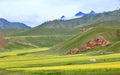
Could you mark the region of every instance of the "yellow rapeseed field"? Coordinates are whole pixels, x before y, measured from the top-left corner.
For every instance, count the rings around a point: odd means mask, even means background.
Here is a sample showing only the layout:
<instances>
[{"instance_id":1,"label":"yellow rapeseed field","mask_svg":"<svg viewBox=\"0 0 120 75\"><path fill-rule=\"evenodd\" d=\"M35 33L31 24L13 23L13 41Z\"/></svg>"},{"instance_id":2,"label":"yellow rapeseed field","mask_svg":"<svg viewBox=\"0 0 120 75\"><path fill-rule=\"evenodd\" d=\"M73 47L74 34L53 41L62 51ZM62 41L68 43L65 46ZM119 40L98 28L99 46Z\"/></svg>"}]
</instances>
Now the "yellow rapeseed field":
<instances>
[{"instance_id":1,"label":"yellow rapeseed field","mask_svg":"<svg viewBox=\"0 0 120 75\"><path fill-rule=\"evenodd\" d=\"M72 65L60 66L56 66L44 67L40 67L26 68L13 68L7 70L29 70L27 71L32 70L84 70L88 69L86 70L97 69L118 69L119 68L120 70L120 62L110 62L106 63L99 63L91 64L77 65Z\"/></svg>"},{"instance_id":2,"label":"yellow rapeseed field","mask_svg":"<svg viewBox=\"0 0 120 75\"><path fill-rule=\"evenodd\" d=\"M0 53L0 56L11 55L16 55L22 53L27 53L40 51L44 51L50 49L47 47L43 47L45 48L39 48L31 49L19 50L15 50L11 52L6 52Z\"/></svg>"}]
</instances>

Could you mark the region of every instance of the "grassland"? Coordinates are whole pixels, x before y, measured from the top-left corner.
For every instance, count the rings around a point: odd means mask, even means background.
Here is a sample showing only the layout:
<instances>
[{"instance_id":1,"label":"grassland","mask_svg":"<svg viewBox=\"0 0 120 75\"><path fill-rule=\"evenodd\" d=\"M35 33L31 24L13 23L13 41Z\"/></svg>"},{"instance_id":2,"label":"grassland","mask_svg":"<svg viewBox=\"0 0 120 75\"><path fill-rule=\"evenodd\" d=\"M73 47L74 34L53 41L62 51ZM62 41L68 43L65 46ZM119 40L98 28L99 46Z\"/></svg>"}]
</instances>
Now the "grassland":
<instances>
[{"instance_id":1,"label":"grassland","mask_svg":"<svg viewBox=\"0 0 120 75\"><path fill-rule=\"evenodd\" d=\"M8 28L10 29L0 29L0 35L1 35L5 36L14 34L25 30L19 29L12 29Z\"/></svg>"},{"instance_id":2,"label":"grassland","mask_svg":"<svg viewBox=\"0 0 120 75\"><path fill-rule=\"evenodd\" d=\"M37 47L50 47L55 46L55 45L60 43L73 36L74 35L40 35L36 36L8 36L7 39L11 40L18 39L32 44L36 46ZM8 45L8 48L10 47L12 49L16 49L14 48L18 49L23 48L17 44L17 46L15 47L16 46L12 47L10 46L12 45ZM17 47L21 47L19 48L15 48ZM7 47L5 47L6 48L7 50ZM14 45L14 44L13 43L13 45ZM26 46L25 45L25 47L26 47Z\"/></svg>"},{"instance_id":3,"label":"grassland","mask_svg":"<svg viewBox=\"0 0 120 75\"><path fill-rule=\"evenodd\" d=\"M98 74L100 71L101 75L118 74L116 73L120 74L119 70L120 70L120 64L119 60L120 56L120 53L104 55L94 56L89 56L85 54L68 55L61 56L57 55L52 55L38 54L34 54L34 52L36 52L48 50L48 48L35 48L37 49L20 50L22 51L15 50L11 52L5 52L0 54L0 68L2 72L0 72L0 74L10 75L8 74L17 75L21 74L24 75L41 75L39 74L47 75L51 74L52 75L64 75L62 74L69 75L78 75L84 73L83 75L93 75L91 74L100 75ZM96 59L96 62L90 62L90 59Z\"/></svg>"},{"instance_id":4,"label":"grassland","mask_svg":"<svg viewBox=\"0 0 120 75\"><path fill-rule=\"evenodd\" d=\"M64 30L66 29L62 30L60 28L57 32L57 28L54 32L54 29L52 32L52 29L46 30L48 29L42 30L44 29L41 30L40 28L40 32L38 29L39 32L35 31L38 33L34 34L34 30L32 35L31 31L32 32L31 30L30 33L27 31L25 31L25 36L21 31L21 35L14 35L16 34L5 37L10 40L8 41L11 41L15 39L18 39L31 44L34 45L34 46L39 48L40 47L52 47L63 42L64 41L70 38L71 37L72 37L76 34L81 32L78 32L74 34L74 31L73 33L69 32L71 30ZM8 51L16 49L19 49L17 50L21 49L30 48L34 48L32 47L16 43L12 43L7 45L3 48ZM69 34L67 34L68 31ZM63 33L66 32L65 34ZM28 32L28 36L27 34Z\"/></svg>"},{"instance_id":5,"label":"grassland","mask_svg":"<svg viewBox=\"0 0 120 75\"><path fill-rule=\"evenodd\" d=\"M28 30L21 32L16 33L10 36L37 36L35 35L39 36L37 35L43 35L43 36L47 35L51 36L49 35L75 35L75 34L80 32L81 30L82 29L72 28L46 28L36 27L30 30Z\"/></svg>"},{"instance_id":6,"label":"grassland","mask_svg":"<svg viewBox=\"0 0 120 75\"><path fill-rule=\"evenodd\" d=\"M66 52L72 49L80 47L92 39L96 37L101 36L105 37L105 39L111 42L111 45L107 47L103 47L101 48L97 47L88 51L89 55L90 54L89 52L93 53L90 55L95 54L101 54L101 52L104 53L108 53L106 52L110 53L108 52L113 53L120 52L119 48L120 49L118 45L120 44L119 42L120 40L120 29L119 27L115 27L101 26L97 26L99 27L92 28L92 29L85 32L81 34L79 34L69 39L61 44L58 45L52 48L49 52L51 52L52 54L53 51L59 54L66 54Z\"/></svg>"}]
</instances>

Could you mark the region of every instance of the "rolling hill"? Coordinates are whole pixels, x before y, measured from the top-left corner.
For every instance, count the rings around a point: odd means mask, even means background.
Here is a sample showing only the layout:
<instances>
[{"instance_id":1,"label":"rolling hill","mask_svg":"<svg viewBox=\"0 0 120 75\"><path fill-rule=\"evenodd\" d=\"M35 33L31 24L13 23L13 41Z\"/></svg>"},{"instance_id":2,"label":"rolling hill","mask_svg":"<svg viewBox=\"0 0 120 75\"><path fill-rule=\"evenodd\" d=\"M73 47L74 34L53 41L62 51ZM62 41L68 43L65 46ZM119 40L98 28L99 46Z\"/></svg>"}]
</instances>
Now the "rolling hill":
<instances>
[{"instance_id":1,"label":"rolling hill","mask_svg":"<svg viewBox=\"0 0 120 75\"><path fill-rule=\"evenodd\" d=\"M101 36L102 36L107 40L111 42L111 45L106 47L98 47L82 52L82 53L94 55L95 54L102 54L113 53L120 52L120 47L119 49L120 41L120 28L115 26L115 27L102 26L98 26L96 27L91 29L81 34L79 34L64 42L52 48L52 49L47 52L48 53L53 53L53 52L57 54L65 54L72 49L77 48L83 46L83 45L91 40L96 37Z\"/></svg>"},{"instance_id":2,"label":"rolling hill","mask_svg":"<svg viewBox=\"0 0 120 75\"><path fill-rule=\"evenodd\" d=\"M21 32L16 33L10 36L26 36L39 35L74 35L82 30L79 28L47 28L35 27L37 28L32 28L32 29Z\"/></svg>"},{"instance_id":3,"label":"rolling hill","mask_svg":"<svg viewBox=\"0 0 120 75\"><path fill-rule=\"evenodd\" d=\"M119 19L117 20L104 21L97 21L87 25L82 27L80 26L76 26L83 29L86 28L94 27L99 26L114 26L112 27L116 26L120 26L120 20Z\"/></svg>"},{"instance_id":4,"label":"rolling hill","mask_svg":"<svg viewBox=\"0 0 120 75\"><path fill-rule=\"evenodd\" d=\"M96 24L96 27L99 23L99 25L102 24L103 26L106 25L119 25L120 15L120 10L117 10L113 11L107 12L95 14L87 16L86 16L79 18L67 20L57 20L46 22L38 26L26 31L16 33L16 34L13 35L15 36L19 36L34 35L51 35L55 34L59 35L64 34L66 35L67 34L69 35L79 33L77 32L81 31L81 27L94 25L95 26Z\"/></svg>"},{"instance_id":5,"label":"rolling hill","mask_svg":"<svg viewBox=\"0 0 120 75\"><path fill-rule=\"evenodd\" d=\"M61 20L55 21L56 25L57 27L47 27L46 24L49 24L50 26L54 26L53 22L54 22L54 21L49 22L47 22L41 25L36 27L29 30L27 30L13 34L9 36L8 37L8 38L12 38L14 39L18 38L25 41L33 44L39 47L51 47L61 43L70 38L78 34L81 35L81 33L90 29L93 27L102 26L113 26L113 28L118 26L120 26L120 22L119 13L120 10L116 10L116 11L107 12L93 15L86 16L81 18L69 20ZM80 23L83 22L82 24L73 26L72 27L68 27L66 26L70 26L69 25L67 22L70 21L69 23L74 22L72 23L79 21ZM61 27L60 28L58 25L63 23L64 22L66 22L65 26L67 27ZM68 48L69 49L65 49L66 51L71 49L73 49L68 47ZM64 53L64 47L60 49L63 50ZM98 18L100 20L95 20ZM93 34L97 34L95 33L90 33ZM107 28L106 31L108 31ZM90 40L89 38L88 42ZM65 46L67 47L68 46L64 45ZM98 33L100 33L99 31ZM95 38L94 36L93 38ZM56 46L55 48L57 48ZM86 24L83 24L84 23ZM76 45L75 46L76 48Z\"/></svg>"},{"instance_id":6,"label":"rolling hill","mask_svg":"<svg viewBox=\"0 0 120 75\"><path fill-rule=\"evenodd\" d=\"M0 35L3 36L11 35L25 30L22 29L14 29L8 28L10 29L6 28L4 29L0 29Z\"/></svg>"},{"instance_id":7,"label":"rolling hill","mask_svg":"<svg viewBox=\"0 0 120 75\"><path fill-rule=\"evenodd\" d=\"M119 19L120 13L119 15L120 10L116 10L114 11L101 13L87 16L80 18L68 20L59 20L55 21L47 22L41 25L36 27L29 30L27 30L13 34L7 37L10 39L15 39L17 38L33 44L34 45L38 46L39 47L51 47L56 45L62 43L62 45L57 45L61 47L54 47L57 49L52 49L59 52L60 51L65 54L66 52L67 51L80 46L87 42L93 38L95 38L96 35L100 36L102 33L102 35L107 34L108 31L110 30L113 35L112 31L113 32L116 33L117 31L116 27L117 29L120 25L120 20L119 22L120 17ZM70 26L70 27L68 26L72 23L70 22L75 23L81 22L79 23L82 23L78 25ZM65 25L67 27L60 27L62 26L58 24L63 24L63 22L67 23ZM72 37L74 38L68 40L68 42L61 43L64 41ZM88 30L92 28L94 27L98 27L89 31ZM113 26L113 28L108 27L104 27L105 26ZM82 40L82 43L76 42L77 41L78 41L81 40ZM74 37L73 36L77 35L78 37L75 37ZM46 27L48 26L52 26L54 27ZM83 33L82 34L81 36L81 31L82 32L85 32ZM55 27L54 25L59 26L57 27ZM87 41L83 41L87 39L88 39ZM68 24L69 21L70 24ZM77 38L79 37L79 40ZM82 36L84 38L81 38ZM55 24L52 23L54 22ZM101 26L99 27L96 26ZM110 35L109 32L108 34ZM103 25L103 28L102 27ZM65 46L62 46L63 45ZM64 51L61 51L62 50Z\"/></svg>"},{"instance_id":8,"label":"rolling hill","mask_svg":"<svg viewBox=\"0 0 120 75\"><path fill-rule=\"evenodd\" d=\"M38 46L39 47L51 47L62 42L71 37L81 32L82 32L80 28L74 28L76 29L72 28L74 29L70 28L41 28L37 27L39 28L34 28L30 30L27 30L23 31L13 34L7 36L7 38L11 40L12 39L19 39L33 44L34 45Z\"/></svg>"},{"instance_id":9,"label":"rolling hill","mask_svg":"<svg viewBox=\"0 0 120 75\"><path fill-rule=\"evenodd\" d=\"M18 38L19 39L23 40L27 42L29 42L39 47L51 47L55 45L59 44L72 37L79 34L80 35L92 28L94 27L98 27L99 30L99 27L98 26L102 27L103 25L103 27L106 26L110 26L111 28L114 27L112 28L116 27L116 28L118 27L119 29L120 25L120 21L118 20L113 20L111 21L106 21L98 22L100 21L92 23L86 26L80 27L79 26L74 28L43 28L39 27L41 28L37 27L39 28L34 28L30 30L25 31L11 35L12 36L8 36L9 38L14 39ZM97 34L95 33L97 30L93 33L90 34ZM106 31L108 31L107 28ZM101 31L97 32L100 33L100 32ZM102 31L102 28L101 29Z\"/></svg>"},{"instance_id":10,"label":"rolling hill","mask_svg":"<svg viewBox=\"0 0 120 75\"><path fill-rule=\"evenodd\" d=\"M13 50L26 49L35 48L38 47L34 45L26 41L25 41L18 39L9 39L2 36L0 36L0 52L12 51Z\"/></svg>"}]
</instances>

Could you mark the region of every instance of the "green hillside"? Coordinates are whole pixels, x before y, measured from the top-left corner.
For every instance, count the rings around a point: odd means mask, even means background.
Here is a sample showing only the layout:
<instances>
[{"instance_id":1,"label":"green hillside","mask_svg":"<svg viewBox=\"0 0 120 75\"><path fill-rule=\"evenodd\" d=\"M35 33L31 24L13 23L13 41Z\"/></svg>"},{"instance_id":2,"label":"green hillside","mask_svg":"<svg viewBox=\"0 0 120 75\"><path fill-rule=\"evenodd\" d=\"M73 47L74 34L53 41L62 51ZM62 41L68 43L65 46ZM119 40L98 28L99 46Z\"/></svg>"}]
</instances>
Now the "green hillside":
<instances>
[{"instance_id":1,"label":"green hillside","mask_svg":"<svg viewBox=\"0 0 120 75\"><path fill-rule=\"evenodd\" d=\"M91 54L101 54L101 52L104 53L109 53L109 52L111 53L120 52L120 47L119 49L120 42L119 44L120 38L120 28L118 27L109 27L103 26L100 26L96 27L88 31L81 34L75 36L59 45L58 44L55 48L54 46L50 51L47 52L62 54L66 54L66 52L70 50L75 48L80 47L92 39L99 36L104 36L105 38L106 39L111 42L112 45L111 45L107 47L99 48L100 47L93 49L92 49L88 51L86 51L86 53Z\"/></svg>"},{"instance_id":2,"label":"green hillside","mask_svg":"<svg viewBox=\"0 0 120 75\"><path fill-rule=\"evenodd\" d=\"M23 31L24 30L18 29L0 29L0 35L1 35L5 36L10 35Z\"/></svg>"},{"instance_id":3,"label":"green hillside","mask_svg":"<svg viewBox=\"0 0 120 75\"><path fill-rule=\"evenodd\" d=\"M79 32L77 31L81 31L81 29L67 28L46 28L36 27L30 30L28 30L21 32L19 32L15 34L11 35L12 36L29 36L42 35L75 35L75 34Z\"/></svg>"},{"instance_id":4,"label":"green hillside","mask_svg":"<svg viewBox=\"0 0 120 75\"><path fill-rule=\"evenodd\" d=\"M22 49L26 49L37 48L35 46L31 46L22 44L20 43L14 42L10 44L7 44L4 48L5 53L7 51L18 50Z\"/></svg>"},{"instance_id":5,"label":"green hillside","mask_svg":"<svg viewBox=\"0 0 120 75\"><path fill-rule=\"evenodd\" d=\"M6 37L10 40L18 39L32 44L38 47L51 47L64 41L73 36L71 35L40 35L36 36L12 36Z\"/></svg>"},{"instance_id":6,"label":"green hillside","mask_svg":"<svg viewBox=\"0 0 120 75\"><path fill-rule=\"evenodd\" d=\"M93 23L89 24L85 26L81 26L83 27L79 26L75 27L77 28L78 27L79 28L88 28L98 26L120 26L120 20L118 19L119 20L115 20L103 21L97 21Z\"/></svg>"},{"instance_id":7,"label":"green hillside","mask_svg":"<svg viewBox=\"0 0 120 75\"><path fill-rule=\"evenodd\" d=\"M98 36L106 33L106 35L110 28L111 32L115 30L116 29L113 29L118 27L118 29L120 25L120 21L118 20L112 20L110 21L100 21L94 22L92 25L92 23L86 26L79 26L72 28L45 28L37 27L30 30L23 31L12 35L8 36L9 39L18 39L23 40L27 42L31 43L36 46L39 47L51 47L61 43L68 39L69 39L68 42L67 44L69 44L69 42L71 43L73 43L68 46L66 43L64 44L66 45L62 44L67 47L65 47L61 46L63 47L59 49L64 51L63 52L72 49L74 46L74 48L80 46L79 44L77 45L76 45L77 43L75 42L71 42L73 39L70 39L72 37L74 38L74 39L77 37L73 37L74 36L76 35L80 37L84 37L80 39L82 40L82 39L85 39L85 40L87 39L89 40L85 41L83 40L83 42L84 43L81 43L81 40L80 43L82 44L85 43L92 39L93 38L94 38L98 35ZM94 27L96 27L97 26L101 26L99 27L98 27L87 32L86 31ZM109 27L105 28L107 27L104 28L104 26L112 26L111 28ZM88 36L92 37L92 38L88 38L90 37ZM74 45L73 45L74 43L76 44ZM102 27L103 25L103 29ZM85 34L84 32L85 30ZM77 39L76 41L78 41ZM58 47L54 47L56 48ZM58 49L54 49L56 50Z\"/></svg>"},{"instance_id":8,"label":"green hillside","mask_svg":"<svg viewBox=\"0 0 120 75\"><path fill-rule=\"evenodd\" d=\"M23 40L39 47L51 47L56 45L68 39L68 38L72 37L77 34L81 32L82 32L81 28L42 28L36 27L38 28L33 28L33 29L20 32L19 32L15 34L10 35L6 38L11 39L18 39Z\"/></svg>"}]
</instances>

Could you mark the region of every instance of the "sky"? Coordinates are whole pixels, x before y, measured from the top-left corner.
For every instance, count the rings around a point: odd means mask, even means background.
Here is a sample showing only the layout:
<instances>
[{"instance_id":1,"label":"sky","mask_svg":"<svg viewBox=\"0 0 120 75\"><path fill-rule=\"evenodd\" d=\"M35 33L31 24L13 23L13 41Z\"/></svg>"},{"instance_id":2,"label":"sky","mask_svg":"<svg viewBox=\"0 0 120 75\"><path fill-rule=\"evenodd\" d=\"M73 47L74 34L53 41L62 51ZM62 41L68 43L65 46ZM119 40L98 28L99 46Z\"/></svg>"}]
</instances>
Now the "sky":
<instances>
[{"instance_id":1,"label":"sky","mask_svg":"<svg viewBox=\"0 0 120 75\"><path fill-rule=\"evenodd\" d=\"M120 0L0 0L0 18L4 18L8 20L8 21L15 22L21 22L27 24L29 26L34 27L41 24L42 23L46 21L54 20L57 19L61 19L59 18L63 15L67 17L72 17L77 13L80 11L85 12L83 13L88 13L92 10L93 10L98 13L109 11L115 10L120 8Z\"/></svg>"}]
</instances>

